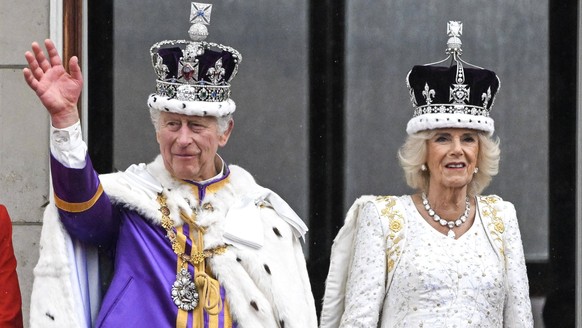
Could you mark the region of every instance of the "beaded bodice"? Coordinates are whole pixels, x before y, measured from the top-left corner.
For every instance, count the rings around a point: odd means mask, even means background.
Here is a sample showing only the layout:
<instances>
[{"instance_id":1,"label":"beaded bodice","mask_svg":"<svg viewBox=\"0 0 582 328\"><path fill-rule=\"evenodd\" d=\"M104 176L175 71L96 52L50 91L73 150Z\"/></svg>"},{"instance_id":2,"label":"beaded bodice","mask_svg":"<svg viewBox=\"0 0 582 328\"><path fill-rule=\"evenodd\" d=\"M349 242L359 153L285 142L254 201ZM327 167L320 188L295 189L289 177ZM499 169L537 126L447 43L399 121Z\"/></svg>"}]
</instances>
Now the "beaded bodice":
<instances>
[{"instance_id":1,"label":"beaded bodice","mask_svg":"<svg viewBox=\"0 0 582 328\"><path fill-rule=\"evenodd\" d=\"M408 219L407 229L408 241L406 249L395 272L393 280L384 305L383 317L390 327L502 327L504 299L503 264L497 256L488 239L480 218L476 218L470 229L458 239L452 239L434 229L420 215L409 197L404 206Z\"/></svg>"}]
</instances>

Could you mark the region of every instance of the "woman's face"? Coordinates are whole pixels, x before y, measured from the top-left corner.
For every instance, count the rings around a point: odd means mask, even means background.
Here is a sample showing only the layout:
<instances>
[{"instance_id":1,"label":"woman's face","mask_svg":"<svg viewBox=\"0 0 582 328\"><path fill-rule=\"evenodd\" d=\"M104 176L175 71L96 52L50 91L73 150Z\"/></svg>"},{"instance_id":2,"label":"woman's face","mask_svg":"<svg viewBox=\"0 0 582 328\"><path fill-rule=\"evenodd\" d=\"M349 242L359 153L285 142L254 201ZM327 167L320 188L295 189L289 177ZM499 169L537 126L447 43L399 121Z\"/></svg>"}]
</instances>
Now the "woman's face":
<instances>
[{"instance_id":1,"label":"woman's face","mask_svg":"<svg viewBox=\"0 0 582 328\"><path fill-rule=\"evenodd\" d=\"M479 151L479 140L477 131L469 129L462 129L453 128L449 129L438 129L433 137L427 140L427 165L430 176L429 182L431 187L446 188L464 188L469 184L473 177L477 162Z\"/></svg>"}]
</instances>

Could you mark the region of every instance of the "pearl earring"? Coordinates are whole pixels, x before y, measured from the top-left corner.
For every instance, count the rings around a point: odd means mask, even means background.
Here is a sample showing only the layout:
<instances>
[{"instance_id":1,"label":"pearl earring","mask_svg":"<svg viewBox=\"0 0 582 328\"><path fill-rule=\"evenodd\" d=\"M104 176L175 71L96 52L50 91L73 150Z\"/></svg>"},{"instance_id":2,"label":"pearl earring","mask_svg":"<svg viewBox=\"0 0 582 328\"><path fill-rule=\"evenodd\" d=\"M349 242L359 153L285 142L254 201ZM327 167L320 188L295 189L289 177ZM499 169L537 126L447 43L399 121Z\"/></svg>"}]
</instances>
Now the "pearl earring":
<instances>
[{"instance_id":1,"label":"pearl earring","mask_svg":"<svg viewBox=\"0 0 582 328\"><path fill-rule=\"evenodd\" d=\"M421 171L427 171L427 166L424 164L422 164L421 169Z\"/></svg>"},{"instance_id":2,"label":"pearl earring","mask_svg":"<svg viewBox=\"0 0 582 328\"><path fill-rule=\"evenodd\" d=\"M474 174L477 174L479 170L479 169L477 166L474 170Z\"/></svg>"}]
</instances>

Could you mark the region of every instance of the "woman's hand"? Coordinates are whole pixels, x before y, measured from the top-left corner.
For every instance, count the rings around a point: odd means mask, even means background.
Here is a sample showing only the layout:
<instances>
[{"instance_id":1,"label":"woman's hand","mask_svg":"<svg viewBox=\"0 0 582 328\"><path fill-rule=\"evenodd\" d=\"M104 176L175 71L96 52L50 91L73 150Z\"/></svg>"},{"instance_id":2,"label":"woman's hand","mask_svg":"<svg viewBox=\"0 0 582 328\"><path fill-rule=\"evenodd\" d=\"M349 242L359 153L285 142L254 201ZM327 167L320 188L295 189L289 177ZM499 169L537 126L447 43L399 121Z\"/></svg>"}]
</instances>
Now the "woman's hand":
<instances>
[{"instance_id":1,"label":"woman's hand","mask_svg":"<svg viewBox=\"0 0 582 328\"><path fill-rule=\"evenodd\" d=\"M27 83L36 94L51 116L52 125L56 128L64 128L70 126L79 120L79 116L77 106L78 99L82 90L83 80L77 56L70 57L69 64L70 75L65 69L62 64L61 58L52 41L47 39L44 44L47 50L48 58L46 58L39 44L35 42L32 43L32 52L28 51L24 54L29 66L23 70L24 77Z\"/></svg>"}]
</instances>

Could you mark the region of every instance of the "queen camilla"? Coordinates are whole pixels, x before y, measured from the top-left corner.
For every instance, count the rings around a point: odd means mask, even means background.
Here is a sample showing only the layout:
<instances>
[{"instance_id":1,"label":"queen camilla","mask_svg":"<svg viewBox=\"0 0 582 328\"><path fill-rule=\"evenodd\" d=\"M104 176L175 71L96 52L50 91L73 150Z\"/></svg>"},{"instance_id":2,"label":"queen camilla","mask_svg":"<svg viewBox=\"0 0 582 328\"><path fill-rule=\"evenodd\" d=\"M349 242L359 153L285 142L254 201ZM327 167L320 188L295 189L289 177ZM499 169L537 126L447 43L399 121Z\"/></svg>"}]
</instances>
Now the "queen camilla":
<instances>
[{"instance_id":1,"label":"queen camilla","mask_svg":"<svg viewBox=\"0 0 582 328\"><path fill-rule=\"evenodd\" d=\"M416 191L413 195L395 196L361 196L350 208L345 221L334 242L321 319L321 327L531 327L533 323L523 248L514 206L498 196L481 194L497 173L500 158L499 139L492 137L495 123L489 115L500 84L495 72L469 64L461 59L461 45L462 23L448 22L447 58L441 62L413 67L406 78L414 111L406 130L409 136L397 154L408 185ZM449 60L450 66L437 66Z\"/></svg>"}]
</instances>

